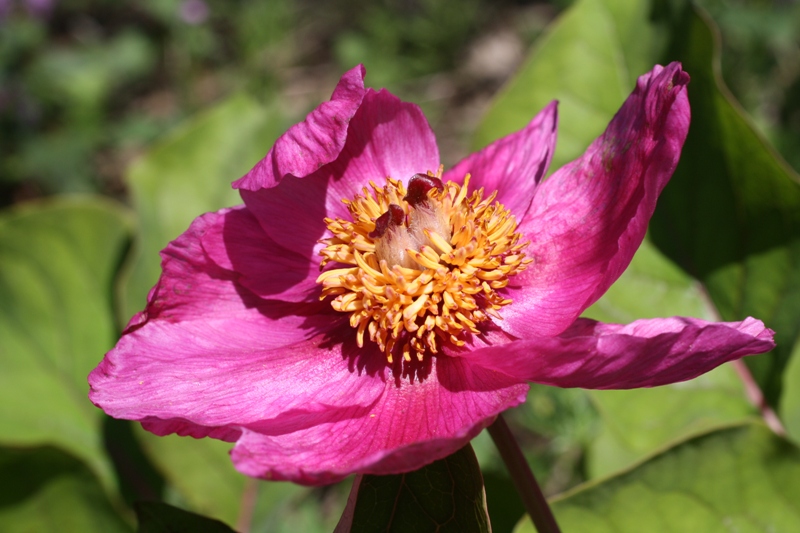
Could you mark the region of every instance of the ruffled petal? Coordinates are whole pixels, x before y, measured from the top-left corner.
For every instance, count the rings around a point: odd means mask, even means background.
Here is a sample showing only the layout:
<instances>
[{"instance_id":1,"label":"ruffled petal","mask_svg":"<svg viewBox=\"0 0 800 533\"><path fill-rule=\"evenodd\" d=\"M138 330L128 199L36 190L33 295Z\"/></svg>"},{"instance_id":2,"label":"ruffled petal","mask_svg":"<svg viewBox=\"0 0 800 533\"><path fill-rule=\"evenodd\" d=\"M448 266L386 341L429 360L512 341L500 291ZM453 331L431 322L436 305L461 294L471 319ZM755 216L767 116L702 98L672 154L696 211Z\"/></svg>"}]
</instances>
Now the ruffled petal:
<instances>
[{"instance_id":1,"label":"ruffled petal","mask_svg":"<svg viewBox=\"0 0 800 533\"><path fill-rule=\"evenodd\" d=\"M318 275L318 262L314 262L280 246L267 236L256 219L244 205L233 209L222 211L215 216L205 229L201 238L202 246L207 255L219 266L237 274L236 280L240 284L262 298L272 298L287 301L318 301L320 290L315 280Z\"/></svg>"},{"instance_id":2,"label":"ruffled petal","mask_svg":"<svg viewBox=\"0 0 800 533\"><path fill-rule=\"evenodd\" d=\"M524 129L497 140L482 150L467 157L445 173L442 179L462 183L466 173L471 174L470 189L474 190L483 187L487 196L494 191L498 192L497 199L516 216L518 220L522 220L534 196L537 187L547 171L555 149L557 124L557 102L554 101L537 114Z\"/></svg>"},{"instance_id":3,"label":"ruffled petal","mask_svg":"<svg viewBox=\"0 0 800 533\"><path fill-rule=\"evenodd\" d=\"M405 180L416 173L436 169L439 164L439 155L434 135L419 106L403 102L385 90L377 92L369 89L359 109L351 121L347 134L347 140L338 158L305 178L285 177L277 187L255 191L242 191L242 198L270 238L282 246L302 256L315 257L320 246L317 242L325 232L324 217L351 219L343 199L350 200L372 181L382 187L386 176Z\"/></svg>"},{"instance_id":4,"label":"ruffled petal","mask_svg":"<svg viewBox=\"0 0 800 533\"><path fill-rule=\"evenodd\" d=\"M424 380L411 383L405 380L387 382L384 394L363 416L333 420L297 432L279 434L266 431L245 431L230 454L238 470L250 476L276 480L286 480L309 485L318 485L336 482L353 473L392 474L414 470L456 451L493 421L497 414L524 401L529 386L497 372L488 371L459 358L439 357Z\"/></svg>"},{"instance_id":5,"label":"ruffled petal","mask_svg":"<svg viewBox=\"0 0 800 533\"><path fill-rule=\"evenodd\" d=\"M336 159L344 146L347 136L348 124L358 109L366 92L364 85L365 70L361 64L343 74L329 101L323 103L308 115L304 121L292 127L278 139L273 147L261 161L243 177L233 183L234 188L252 191L274 187L286 176L303 177L312 173L322 166Z\"/></svg>"},{"instance_id":6,"label":"ruffled petal","mask_svg":"<svg viewBox=\"0 0 800 533\"><path fill-rule=\"evenodd\" d=\"M689 78L677 62L665 68L658 66L638 80L636 88L610 123L605 133L592 144L581 158L563 167L539 186L528 213L519 228L530 242L527 253L533 260L526 271L512 278L509 287L509 297L515 302L504 309L501 327L520 338L530 335L556 335L570 325L580 313L599 298L626 268L643 239L659 195L674 171L688 130L690 113L685 87Z\"/></svg>"},{"instance_id":7,"label":"ruffled petal","mask_svg":"<svg viewBox=\"0 0 800 533\"><path fill-rule=\"evenodd\" d=\"M748 318L741 322L710 322L692 318L674 317L668 318L638 320L627 325L607 324L581 318L558 337L538 337L480 350L466 356L469 361L530 381L560 387L578 387L592 389L625 389L657 386L692 379L722 364L745 356L767 352L775 347L774 332L757 319Z\"/></svg>"}]
</instances>

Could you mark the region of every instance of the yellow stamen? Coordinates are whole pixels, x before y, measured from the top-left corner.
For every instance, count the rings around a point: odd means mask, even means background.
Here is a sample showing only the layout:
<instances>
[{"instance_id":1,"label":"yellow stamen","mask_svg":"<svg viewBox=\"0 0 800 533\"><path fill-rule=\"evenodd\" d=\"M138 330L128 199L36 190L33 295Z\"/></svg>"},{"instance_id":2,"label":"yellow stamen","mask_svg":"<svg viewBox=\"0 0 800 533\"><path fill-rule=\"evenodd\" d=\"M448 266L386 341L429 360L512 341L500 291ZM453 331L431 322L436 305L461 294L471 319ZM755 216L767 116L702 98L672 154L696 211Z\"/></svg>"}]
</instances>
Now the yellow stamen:
<instances>
[{"instance_id":1,"label":"yellow stamen","mask_svg":"<svg viewBox=\"0 0 800 533\"><path fill-rule=\"evenodd\" d=\"M469 174L462 185L449 182L417 195L411 204L406 201L407 190L401 181L389 178L383 188L372 182L352 199L343 199L353 220L324 219L332 236L322 240L321 269L331 261L339 267L321 272L317 280L322 286L322 298L331 297L332 308L350 314L349 322L356 331L356 343L362 347L366 336L380 347L390 364L397 359L422 361L427 354L439 354L443 343L464 346L468 335L480 333L480 323L489 320L502 320L498 310L512 301L497 292L507 287L509 278L524 270L531 261L523 252L528 244L516 230L517 220L503 205L495 201L496 191L484 199L483 188L468 194ZM392 207L398 216L385 231L376 229L376 220L390 209L390 205L399 206L402 212ZM441 178L443 170L441 166L436 174L428 173L431 178Z\"/></svg>"}]
</instances>

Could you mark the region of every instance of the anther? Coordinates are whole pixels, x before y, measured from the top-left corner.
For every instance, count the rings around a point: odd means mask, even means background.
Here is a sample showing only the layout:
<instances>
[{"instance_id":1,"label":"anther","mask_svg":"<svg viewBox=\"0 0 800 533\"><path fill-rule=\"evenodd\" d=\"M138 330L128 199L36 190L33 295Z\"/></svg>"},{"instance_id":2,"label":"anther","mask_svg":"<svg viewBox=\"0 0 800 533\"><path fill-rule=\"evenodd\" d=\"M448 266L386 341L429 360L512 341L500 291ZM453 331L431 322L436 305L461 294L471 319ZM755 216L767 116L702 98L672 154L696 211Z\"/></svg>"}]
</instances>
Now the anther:
<instances>
[{"instance_id":1,"label":"anther","mask_svg":"<svg viewBox=\"0 0 800 533\"><path fill-rule=\"evenodd\" d=\"M444 188L442 181L435 177L424 174L416 174L408 181L407 195L402 199L413 206L427 201L427 192L434 188L440 191Z\"/></svg>"},{"instance_id":2,"label":"anther","mask_svg":"<svg viewBox=\"0 0 800 533\"><path fill-rule=\"evenodd\" d=\"M394 204L389 204L387 211L376 219L375 224L375 230L369 233L368 236L373 239L382 238L391 227L402 225L405 220L405 213L400 205Z\"/></svg>"}]
</instances>

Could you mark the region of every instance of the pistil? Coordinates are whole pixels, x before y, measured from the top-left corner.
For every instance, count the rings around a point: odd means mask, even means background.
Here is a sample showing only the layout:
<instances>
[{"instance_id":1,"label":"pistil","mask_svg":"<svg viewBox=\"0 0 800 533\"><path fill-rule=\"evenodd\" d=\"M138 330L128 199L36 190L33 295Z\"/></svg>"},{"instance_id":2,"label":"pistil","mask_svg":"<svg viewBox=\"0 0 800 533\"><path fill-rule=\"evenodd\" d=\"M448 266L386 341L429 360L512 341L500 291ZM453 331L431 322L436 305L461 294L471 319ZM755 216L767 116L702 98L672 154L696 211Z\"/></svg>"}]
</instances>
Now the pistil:
<instances>
[{"instance_id":1,"label":"pistil","mask_svg":"<svg viewBox=\"0 0 800 533\"><path fill-rule=\"evenodd\" d=\"M331 297L332 308L350 314L350 325L355 328L358 346L363 346L365 336L377 344L391 364L397 354L408 361L439 353L445 344L463 346L471 334L480 334L481 322L500 319L499 309L512 302L501 294L510 277L524 270L530 261L523 252L528 242L522 242L514 216L495 199L496 193L484 199L482 189L466 195L470 177L466 175L463 186L452 182L441 183L441 167L437 174L416 174L409 181L407 190L400 181L390 178L382 189L373 183L351 200L345 200L353 220L324 219L332 236L323 240L321 269L333 261L338 267L322 271L316 282L323 285L322 298Z\"/></svg>"}]
</instances>

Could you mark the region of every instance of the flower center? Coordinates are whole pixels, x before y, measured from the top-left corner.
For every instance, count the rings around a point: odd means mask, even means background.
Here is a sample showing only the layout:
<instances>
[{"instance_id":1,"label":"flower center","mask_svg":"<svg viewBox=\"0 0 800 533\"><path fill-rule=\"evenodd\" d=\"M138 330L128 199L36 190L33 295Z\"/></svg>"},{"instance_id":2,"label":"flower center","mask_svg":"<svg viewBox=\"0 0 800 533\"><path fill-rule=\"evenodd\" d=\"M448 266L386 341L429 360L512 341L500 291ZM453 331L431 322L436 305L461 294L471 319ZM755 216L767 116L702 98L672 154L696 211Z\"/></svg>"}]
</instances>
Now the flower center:
<instances>
[{"instance_id":1,"label":"flower center","mask_svg":"<svg viewBox=\"0 0 800 533\"><path fill-rule=\"evenodd\" d=\"M496 192L483 199L483 188L467 195L470 176L465 177L463 187L453 182L441 183L442 167L437 174L418 174L410 179L407 188L398 180L387 178L387 184L380 189L373 181L351 200L344 199L353 220L325 218L325 223L333 236L323 240L321 268L334 261L345 267L323 271L316 281L322 285L322 298L332 296L332 308L350 314L350 325L357 330L357 345L362 348L365 334L381 348L390 363L399 352L407 362L413 356L422 361L426 353L436 354L446 341L462 347L468 335L481 333L477 325L492 318L501 319L498 310L512 301L497 292L507 286L510 277L524 270L531 261L522 252L529 242L522 242L515 218L501 203L495 202Z\"/></svg>"}]
</instances>

